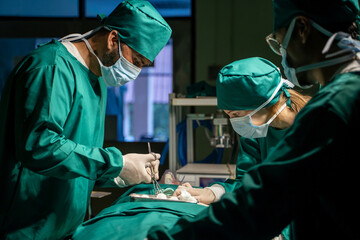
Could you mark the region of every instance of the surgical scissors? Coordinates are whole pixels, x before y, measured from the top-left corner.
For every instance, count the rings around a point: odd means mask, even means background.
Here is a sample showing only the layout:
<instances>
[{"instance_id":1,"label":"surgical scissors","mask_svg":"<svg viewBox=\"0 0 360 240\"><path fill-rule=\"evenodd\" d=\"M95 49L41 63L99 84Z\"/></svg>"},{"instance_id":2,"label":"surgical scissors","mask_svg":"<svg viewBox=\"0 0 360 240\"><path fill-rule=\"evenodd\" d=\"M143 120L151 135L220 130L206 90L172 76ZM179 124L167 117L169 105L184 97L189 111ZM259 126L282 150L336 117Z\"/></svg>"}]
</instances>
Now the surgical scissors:
<instances>
[{"instance_id":1,"label":"surgical scissors","mask_svg":"<svg viewBox=\"0 0 360 240\"><path fill-rule=\"evenodd\" d=\"M155 177L156 177L155 175L155 171L153 166L151 163L150 168L151 174L150 174L152 179L155 195L160 194L158 193L163 193L163 191L160 185L157 181ZM151 150L150 142L146 143L148 144L148 151L150 155L151 153L154 157L156 161L156 154L153 152Z\"/></svg>"}]
</instances>

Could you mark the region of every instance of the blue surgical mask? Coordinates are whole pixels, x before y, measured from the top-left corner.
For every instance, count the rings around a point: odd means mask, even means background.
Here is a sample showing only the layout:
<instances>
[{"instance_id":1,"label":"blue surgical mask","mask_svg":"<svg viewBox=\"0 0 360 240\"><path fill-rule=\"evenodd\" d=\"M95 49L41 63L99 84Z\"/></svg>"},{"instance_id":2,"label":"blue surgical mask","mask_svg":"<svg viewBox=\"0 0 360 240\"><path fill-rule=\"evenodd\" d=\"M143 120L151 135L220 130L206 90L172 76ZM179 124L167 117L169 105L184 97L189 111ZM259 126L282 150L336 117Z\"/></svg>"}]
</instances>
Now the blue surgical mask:
<instances>
[{"instance_id":1,"label":"blue surgical mask","mask_svg":"<svg viewBox=\"0 0 360 240\"><path fill-rule=\"evenodd\" d=\"M323 54L326 54L330 48L334 40L339 40L337 46L343 50L331 54L325 55L325 58L329 58L343 53L350 52L347 55L332 59L296 68L296 69L289 66L287 62L287 49L296 21L295 17L290 24L282 44L280 48L280 52L282 56L282 61L281 63L284 69L284 73L287 79L293 83L297 86L304 89L311 87L313 85L301 85L298 80L296 74L302 72L310 70L334 65L339 63L348 61L354 59L360 50L360 42L351 38L349 34L342 32L340 32L333 34L312 21L311 22L312 26L319 31L330 38L322 51Z\"/></svg>"},{"instance_id":2,"label":"blue surgical mask","mask_svg":"<svg viewBox=\"0 0 360 240\"><path fill-rule=\"evenodd\" d=\"M120 57L114 65L108 67L103 65L99 58L96 55L88 42L86 38L91 36L104 27L101 26L88 32L84 34L70 34L58 40L61 41L76 41L81 40L85 42L90 52L95 55L100 65L102 76L105 82L109 86L117 86L119 87L131 81L135 80L141 71L141 68L134 65L127 60L123 56L121 50L120 43L120 39L118 43L119 47L119 51ZM105 29L110 30L106 28L106 26Z\"/></svg>"},{"instance_id":3,"label":"blue surgical mask","mask_svg":"<svg viewBox=\"0 0 360 240\"><path fill-rule=\"evenodd\" d=\"M268 129L270 125L273 121L287 105L285 102L280 108L266 123L259 126L254 125L252 121L252 116L256 113L262 109L275 97L277 93L281 88L283 84L285 84L292 88L294 85L286 80L282 79L281 81L270 98L256 109L254 111L247 115L242 117L231 118L230 121L235 132L236 132L241 136L248 138L259 138L266 137L267 135Z\"/></svg>"},{"instance_id":4,"label":"blue surgical mask","mask_svg":"<svg viewBox=\"0 0 360 240\"><path fill-rule=\"evenodd\" d=\"M268 129L271 123L280 113L286 106L287 106L285 102L280 109L271 117L271 119L266 122L266 123L259 126L253 125L251 116L256 113L255 111L250 114L243 117L231 118L230 121L235 132L236 132L241 136L248 138L262 138L267 136Z\"/></svg>"},{"instance_id":5,"label":"blue surgical mask","mask_svg":"<svg viewBox=\"0 0 360 240\"><path fill-rule=\"evenodd\" d=\"M142 69L138 67L131 63L127 60L125 58L122 54L120 46L120 40L119 43L118 41L120 58L118 59L114 65L108 67L103 65L99 58L96 55L90 45L86 39L82 39L86 44L90 52L95 55L100 65L102 76L107 85L110 86L118 87L122 86L127 83L136 79L139 74L141 70Z\"/></svg>"}]
</instances>

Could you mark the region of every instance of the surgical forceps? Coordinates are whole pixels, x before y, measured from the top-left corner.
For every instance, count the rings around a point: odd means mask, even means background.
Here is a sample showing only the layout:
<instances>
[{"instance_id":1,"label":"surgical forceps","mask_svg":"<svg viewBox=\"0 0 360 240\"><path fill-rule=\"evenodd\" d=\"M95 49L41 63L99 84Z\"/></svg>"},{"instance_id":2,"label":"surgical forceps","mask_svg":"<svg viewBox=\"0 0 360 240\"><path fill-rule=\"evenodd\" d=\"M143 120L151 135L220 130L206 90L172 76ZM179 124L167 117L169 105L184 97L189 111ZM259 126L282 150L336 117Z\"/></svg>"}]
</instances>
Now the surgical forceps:
<instances>
[{"instance_id":1,"label":"surgical forceps","mask_svg":"<svg viewBox=\"0 0 360 240\"><path fill-rule=\"evenodd\" d=\"M155 195L158 195L159 193L163 193L163 191L160 185L156 179L155 172L153 165L151 163L150 168L151 176L154 189ZM153 152L151 150L150 142L146 143L148 144L148 151L150 155L151 153L154 157L156 161L156 154Z\"/></svg>"}]
</instances>

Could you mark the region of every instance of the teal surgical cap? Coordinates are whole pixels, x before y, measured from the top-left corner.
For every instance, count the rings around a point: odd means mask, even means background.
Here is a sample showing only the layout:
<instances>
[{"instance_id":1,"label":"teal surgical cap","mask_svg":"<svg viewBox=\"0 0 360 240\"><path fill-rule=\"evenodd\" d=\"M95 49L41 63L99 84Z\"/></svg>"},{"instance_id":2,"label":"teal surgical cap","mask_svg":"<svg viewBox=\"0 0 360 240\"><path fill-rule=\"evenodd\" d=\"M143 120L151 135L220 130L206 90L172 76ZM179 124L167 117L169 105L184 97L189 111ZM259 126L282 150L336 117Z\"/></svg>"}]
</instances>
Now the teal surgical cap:
<instances>
[{"instance_id":1,"label":"teal surgical cap","mask_svg":"<svg viewBox=\"0 0 360 240\"><path fill-rule=\"evenodd\" d=\"M216 87L218 108L225 110L254 110L267 101L272 95L281 81L281 74L278 68L271 62L265 59L257 57L254 57L236 61L224 67L219 73L217 78ZM268 107L274 105L278 101L281 94L284 90L288 93L286 89L287 87L284 83L283 85L274 98L264 107Z\"/></svg>"},{"instance_id":2,"label":"teal surgical cap","mask_svg":"<svg viewBox=\"0 0 360 240\"><path fill-rule=\"evenodd\" d=\"M145 57L152 62L157 55L167 43L171 35L172 31L170 27L155 8L147 1L143 0L126 0L119 4L107 18L101 14L97 15L102 19L102 24L111 30L117 30L119 34L120 40Z\"/></svg>"},{"instance_id":3,"label":"teal surgical cap","mask_svg":"<svg viewBox=\"0 0 360 240\"><path fill-rule=\"evenodd\" d=\"M297 16L303 15L311 19L320 25L345 24L350 24L356 20L359 10L359 4L358 0L273 0L274 22L274 31L275 31L283 27L287 27L290 23L293 18ZM340 29L336 29L339 31Z\"/></svg>"}]
</instances>

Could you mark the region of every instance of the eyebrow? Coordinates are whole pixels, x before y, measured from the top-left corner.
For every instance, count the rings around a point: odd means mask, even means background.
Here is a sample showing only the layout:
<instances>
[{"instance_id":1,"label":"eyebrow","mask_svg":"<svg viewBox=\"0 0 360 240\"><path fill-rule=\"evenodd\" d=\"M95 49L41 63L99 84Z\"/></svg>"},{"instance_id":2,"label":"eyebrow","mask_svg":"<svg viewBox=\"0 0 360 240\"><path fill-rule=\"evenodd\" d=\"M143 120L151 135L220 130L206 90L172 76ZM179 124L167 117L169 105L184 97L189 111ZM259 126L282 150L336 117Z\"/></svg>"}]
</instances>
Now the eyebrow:
<instances>
[{"instance_id":1,"label":"eyebrow","mask_svg":"<svg viewBox=\"0 0 360 240\"><path fill-rule=\"evenodd\" d=\"M142 62L144 66L149 66L153 63L152 62L144 57L141 58L141 62Z\"/></svg>"},{"instance_id":2,"label":"eyebrow","mask_svg":"<svg viewBox=\"0 0 360 240\"><path fill-rule=\"evenodd\" d=\"M152 62L146 59L146 58L139 53L135 52L135 57L140 61L143 66L148 66L152 64ZM149 61L148 63L145 62Z\"/></svg>"}]
</instances>

